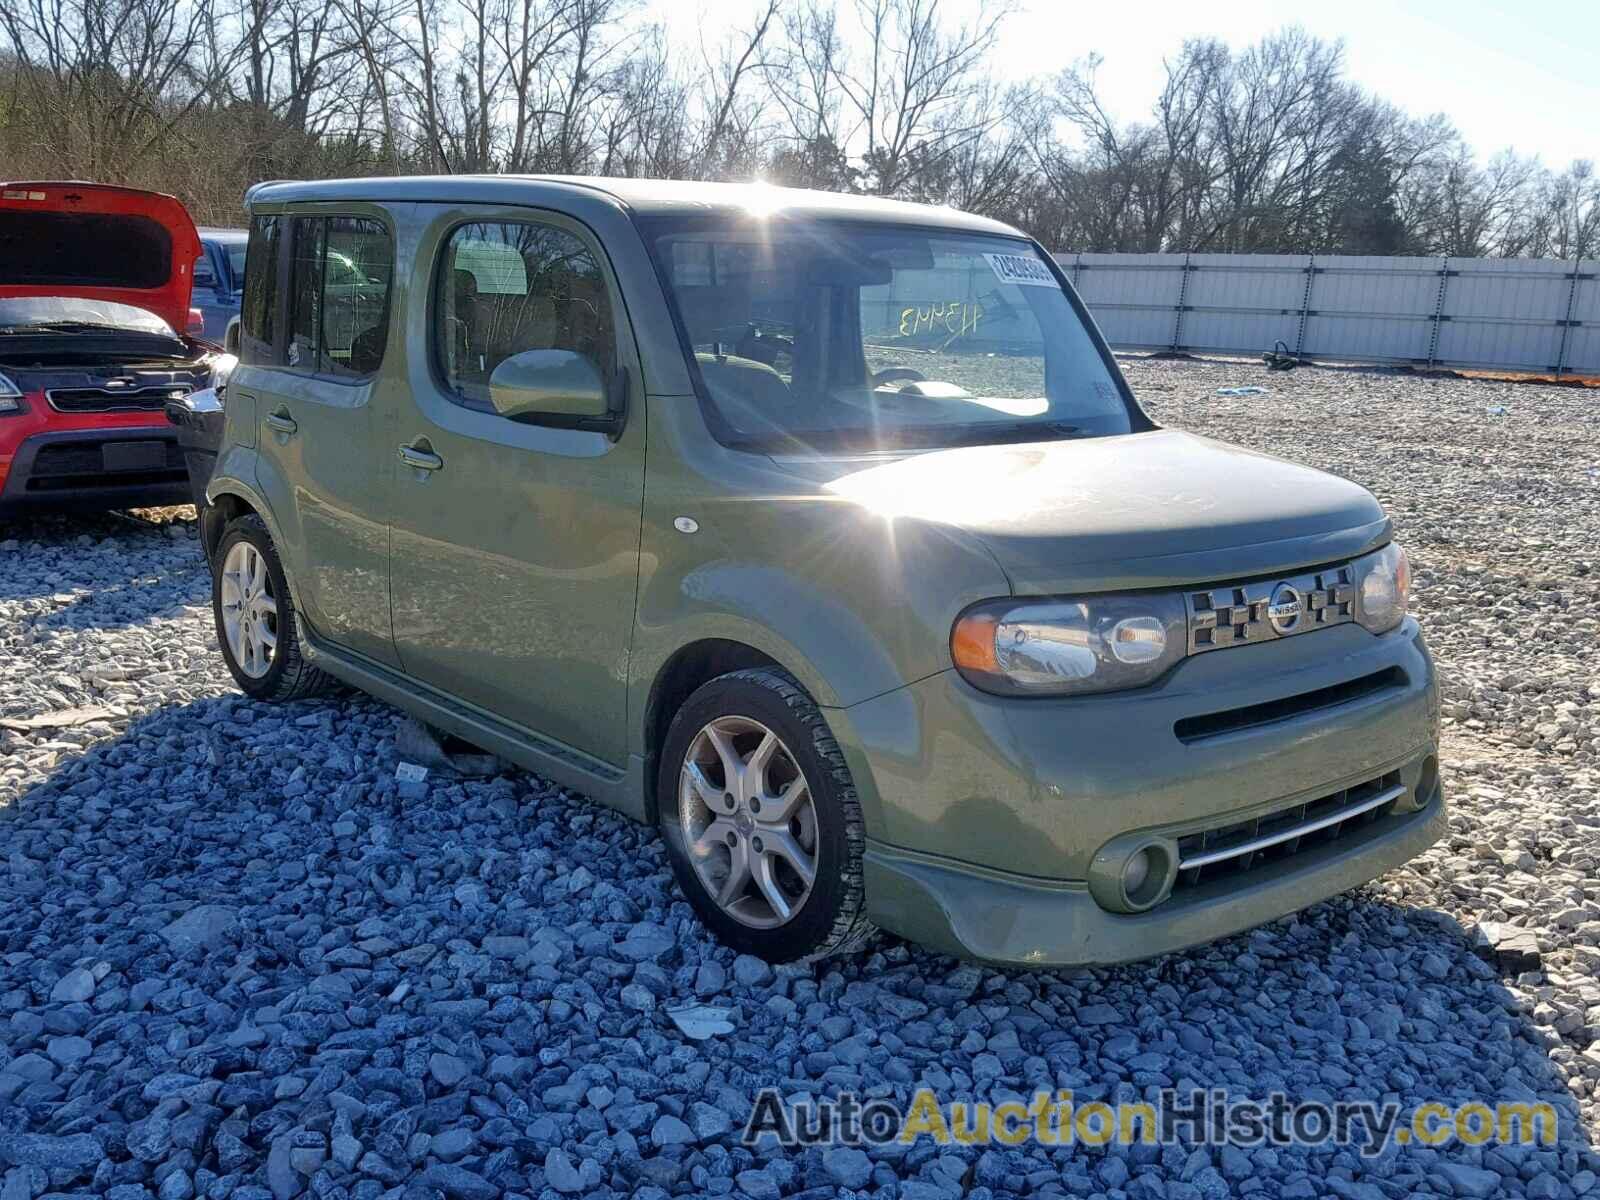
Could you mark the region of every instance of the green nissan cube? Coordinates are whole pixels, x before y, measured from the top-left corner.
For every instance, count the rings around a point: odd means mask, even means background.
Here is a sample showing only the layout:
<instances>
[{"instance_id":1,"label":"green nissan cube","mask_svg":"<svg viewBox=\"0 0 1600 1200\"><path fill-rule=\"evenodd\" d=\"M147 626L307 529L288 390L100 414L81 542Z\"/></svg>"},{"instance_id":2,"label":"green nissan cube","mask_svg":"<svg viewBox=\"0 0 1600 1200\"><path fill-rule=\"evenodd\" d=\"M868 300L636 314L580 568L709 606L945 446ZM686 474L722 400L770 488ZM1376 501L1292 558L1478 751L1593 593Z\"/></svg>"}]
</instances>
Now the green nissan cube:
<instances>
[{"instance_id":1,"label":"green nissan cube","mask_svg":"<svg viewBox=\"0 0 1600 1200\"><path fill-rule=\"evenodd\" d=\"M1156 424L1141 409L1074 290L1045 250L1007 225L949 209L756 185L500 176L275 182L253 188L238 366L225 386L225 430L203 517L219 642L233 677L251 698L289 701L341 681L404 708L427 723L659 828L684 896L724 943L777 962L850 950L880 927L941 951L1000 964L1104 965L1174 951L1273 919L1368 881L1420 852L1444 830L1435 670L1407 604L1409 566L1376 499L1351 481Z\"/></svg>"}]
</instances>

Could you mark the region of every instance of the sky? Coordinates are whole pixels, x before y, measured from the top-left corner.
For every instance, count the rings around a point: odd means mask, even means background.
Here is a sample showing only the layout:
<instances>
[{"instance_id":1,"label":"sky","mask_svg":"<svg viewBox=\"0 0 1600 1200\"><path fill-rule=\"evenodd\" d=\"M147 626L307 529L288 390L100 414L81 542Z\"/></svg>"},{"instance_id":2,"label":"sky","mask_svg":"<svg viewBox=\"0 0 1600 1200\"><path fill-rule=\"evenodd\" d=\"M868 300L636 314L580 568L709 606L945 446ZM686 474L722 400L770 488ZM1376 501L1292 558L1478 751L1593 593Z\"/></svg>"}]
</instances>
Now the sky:
<instances>
[{"instance_id":1,"label":"sky","mask_svg":"<svg viewBox=\"0 0 1600 1200\"><path fill-rule=\"evenodd\" d=\"M997 62L1003 74L1019 79L1052 74L1093 52L1104 58L1097 77L1108 108L1122 120L1143 119L1160 87L1163 61L1189 36L1216 36L1240 47L1279 27L1298 23L1320 37L1344 39L1349 78L1417 116L1442 111L1483 158L1508 146L1560 170L1579 157L1600 160L1600 0L1340 0L1311 4L1281 0L1223 0L1219 3L1167 0L1020 0L1020 11L1003 26ZM647 0L646 12L667 23L674 40L688 41L748 25L755 0ZM953 21L982 12L984 0L943 0Z\"/></svg>"}]
</instances>

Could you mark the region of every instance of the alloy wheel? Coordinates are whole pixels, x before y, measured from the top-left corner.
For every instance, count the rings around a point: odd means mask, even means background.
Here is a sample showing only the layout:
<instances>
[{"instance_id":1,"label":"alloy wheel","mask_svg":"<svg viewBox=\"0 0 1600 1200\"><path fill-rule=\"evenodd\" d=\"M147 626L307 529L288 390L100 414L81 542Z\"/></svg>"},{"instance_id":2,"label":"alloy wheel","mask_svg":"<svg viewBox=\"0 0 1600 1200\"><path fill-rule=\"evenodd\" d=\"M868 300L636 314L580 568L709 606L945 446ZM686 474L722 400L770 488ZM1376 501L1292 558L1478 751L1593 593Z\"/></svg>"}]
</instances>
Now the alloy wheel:
<instances>
[{"instance_id":1,"label":"alloy wheel","mask_svg":"<svg viewBox=\"0 0 1600 1200\"><path fill-rule=\"evenodd\" d=\"M743 924L756 928L774 928L788 923L800 910L811 893L817 870L818 822L809 784L793 755L775 732L751 718L724 715L703 726L691 743L679 774L679 818L688 856L703 887L723 911Z\"/></svg>"},{"instance_id":2,"label":"alloy wheel","mask_svg":"<svg viewBox=\"0 0 1600 1200\"><path fill-rule=\"evenodd\" d=\"M248 541L241 540L234 543L225 556L221 576L221 600L222 622L231 655L241 671L253 680L263 678L271 668L278 641L278 610L266 561L258 549Z\"/></svg>"}]
</instances>

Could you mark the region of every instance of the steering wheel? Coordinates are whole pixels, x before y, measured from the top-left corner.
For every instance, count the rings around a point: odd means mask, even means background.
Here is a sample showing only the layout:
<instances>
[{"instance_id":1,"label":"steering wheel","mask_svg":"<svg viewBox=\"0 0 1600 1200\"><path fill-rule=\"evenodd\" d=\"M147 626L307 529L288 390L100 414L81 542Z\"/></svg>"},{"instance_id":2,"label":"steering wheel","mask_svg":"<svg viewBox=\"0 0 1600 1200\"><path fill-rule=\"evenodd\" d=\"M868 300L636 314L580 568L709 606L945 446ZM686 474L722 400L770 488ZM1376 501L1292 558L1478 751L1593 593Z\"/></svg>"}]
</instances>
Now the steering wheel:
<instances>
[{"instance_id":1,"label":"steering wheel","mask_svg":"<svg viewBox=\"0 0 1600 1200\"><path fill-rule=\"evenodd\" d=\"M910 368L900 367L890 367L873 373L871 377L871 383L874 388L896 381L919 382L926 380L926 376L920 372Z\"/></svg>"},{"instance_id":2,"label":"steering wheel","mask_svg":"<svg viewBox=\"0 0 1600 1200\"><path fill-rule=\"evenodd\" d=\"M793 341L780 335L762 333L756 325L749 324L735 347L735 355L764 363L769 366L776 366L780 353L786 352L793 356L794 350Z\"/></svg>"}]
</instances>

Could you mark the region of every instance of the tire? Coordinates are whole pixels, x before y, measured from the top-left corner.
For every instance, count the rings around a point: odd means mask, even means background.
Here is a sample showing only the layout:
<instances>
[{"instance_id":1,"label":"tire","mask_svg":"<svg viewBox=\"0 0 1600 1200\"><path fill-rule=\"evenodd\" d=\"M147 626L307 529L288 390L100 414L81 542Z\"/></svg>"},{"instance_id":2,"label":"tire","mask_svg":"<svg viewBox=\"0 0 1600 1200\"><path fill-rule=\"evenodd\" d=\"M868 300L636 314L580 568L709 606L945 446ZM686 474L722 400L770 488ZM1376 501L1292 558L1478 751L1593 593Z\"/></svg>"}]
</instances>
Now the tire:
<instances>
[{"instance_id":1,"label":"tire","mask_svg":"<svg viewBox=\"0 0 1600 1200\"><path fill-rule=\"evenodd\" d=\"M777 963L853 952L876 931L864 915L863 872L864 826L858 797L846 762L818 707L791 676L779 669L755 668L722 675L696 690L673 718L665 740L658 779L658 821L679 885L704 923L729 947ZM763 764L751 769L770 733L776 740ZM729 785L729 750L742 773ZM808 883L795 864L810 861L812 877ZM738 861L751 878L739 887Z\"/></svg>"},{"instance_id":2,"label":"tire","mask_svg":"<svg viewBox=\"0 0 1600 1200\"><path fill-rule=\"evenodd\" d=\"M293 600L277 551L262 519L251 512L228 523L211 559L214 619L223 657L238 687L253 699L284 703L321 694L333 688L334 679L307 661L299 645ZM230 573L246 561L252 564L259 560L274 615L259 607L250 620L275 641L267 660L246 653L244 663L235 652L236 639L230 632L230 617L241 605L237 577ZM255 644L264 645L264 636Z\"/></svg>"}]
</instances>

